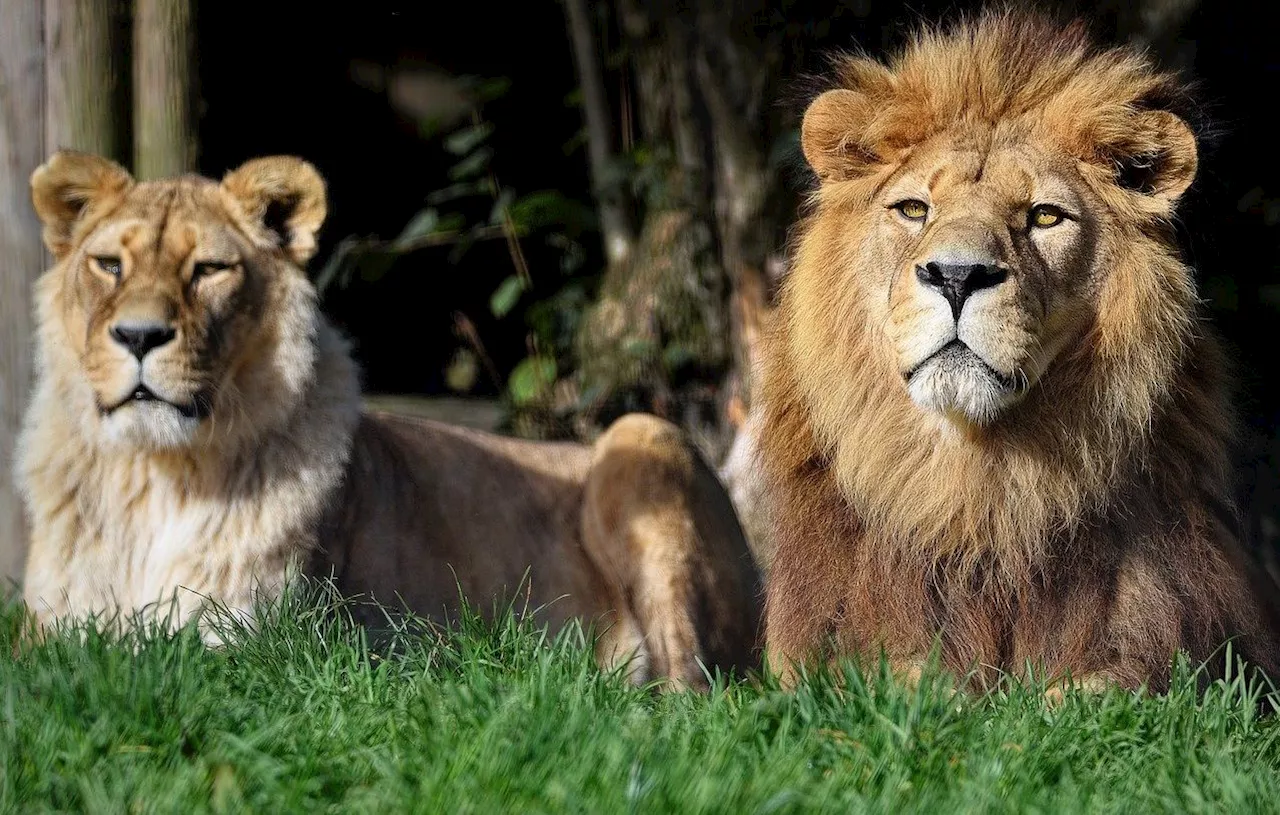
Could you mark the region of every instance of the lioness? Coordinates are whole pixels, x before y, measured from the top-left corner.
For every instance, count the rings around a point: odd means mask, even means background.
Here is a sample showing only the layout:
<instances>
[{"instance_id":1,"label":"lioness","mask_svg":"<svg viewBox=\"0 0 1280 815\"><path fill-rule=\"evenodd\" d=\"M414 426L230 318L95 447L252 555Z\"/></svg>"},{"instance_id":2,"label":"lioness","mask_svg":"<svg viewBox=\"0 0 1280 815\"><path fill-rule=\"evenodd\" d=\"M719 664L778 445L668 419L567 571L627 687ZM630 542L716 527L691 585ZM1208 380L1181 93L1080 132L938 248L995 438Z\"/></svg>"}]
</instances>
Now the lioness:
<instances>
[{"instance_id":1,"label":"lioness","mask_svg":"<svg viewBox=\"0 0 1280 815\"><path fill-rule=\"evenodd\" d=\"M789 676L796 663L846 654L886 655L909 677L938 642L945 667L983 683L1031 664L1044 676L1094 687L1166 688L1176 651L1221 670L1223 641L1275 677L1280 652L1270 587L1240 544L1229 482L1233 421L1223 349L1202 317L1192 272L1180 259L1170 220L1197 171L1197 137L1176 110L1185 89L1132 50L1099 49L1077 28L1059 28L1032 18L989 13L946 30L924 30L889 63L853 56L840 62L833 88L816 97L803 116L802 150L820 181L798 240L770 339L754 438L766 477L773 551L767 585L766 639L769 664Z\"/></svg>"},{"instance_id":2,"label":"lioness","mask_svg":"<svg viewBox=\"0 0 1280 815\"><path fill-rule=\"evenodd\" d=\"M37 281L37 377L20 444L19 476L33 529L23 591L38 620L176 606L173 624L185 623L210 597L234 611L249 612L259 591L274 597L296 568L334 579L339 589L439 619L456 607L459 591L482 608L515 592L556 629L571 617L607 626L596 655L604 666L637 655L630 670L635 682L664 677L686 687L706 684L702 667L743 670L751 663L758 625L758 574L727 498L710 470L674 425L637 414L619 419L594 446L516 440L414 419L360 413L356 369L343 342L322 316L304 271L326 212L325 185L313 166L291 156L253 159L217 182L195 175L140 184L111 160L59 151L31 176L33 200L56 263Z\"/></svg>"}]
</instances>

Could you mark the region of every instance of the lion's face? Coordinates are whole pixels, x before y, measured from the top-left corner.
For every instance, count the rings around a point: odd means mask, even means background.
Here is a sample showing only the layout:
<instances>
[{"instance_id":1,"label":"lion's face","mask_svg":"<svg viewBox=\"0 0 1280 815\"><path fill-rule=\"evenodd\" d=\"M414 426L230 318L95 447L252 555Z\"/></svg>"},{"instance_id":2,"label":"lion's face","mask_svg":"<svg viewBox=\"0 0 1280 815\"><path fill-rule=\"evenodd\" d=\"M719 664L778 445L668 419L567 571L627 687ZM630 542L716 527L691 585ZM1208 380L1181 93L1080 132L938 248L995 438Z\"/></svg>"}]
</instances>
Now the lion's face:
<instances>
[{"instance_id":1,"label":"lion's face","mask_svg":"<svg viewBox=\"0 0 1280 815\"><path fill-rule=\"evenodd\" d=\"M821 178L816 210L800 248L796 286L813 320L865 326L855 343L871 352L879 368L893 371L918 410L964 425L987 426L1014 410L1067 352L1083 347L1090 330L1116 317L1114 311L1099 318L1105 301L1138 300L1143 290L1188 286L1188 281L1161 281L1155 272L1139 270L1146 279L1122 281L1131 227L1163 215L1191 181L1196 165L1194 138L1183 121L1165 111L1138 112L1118 106L1105 128L1069 111L1057 114L1055 96L1016 116L958 116L941 128L923 118L899 77L880 100L856 90L829 90L812 104L805 117L803 137L806 156ZM1115 180L1116 168L1127 163L1147 173L1127 189ZM1103 142L1097 133L1113 130L1138 144ZM842 355L838 347L814 347L810 353ZM870 373L848 370L849 378Z\"/></svg>"},{"instance_id":2,"label":"lion's face","mask_svg":"<svg viewBox=\"0 0 1280 815\"><path fill-rule=\"evenodd\" d=\"M50 274L56 303L44 339L61 345L92 401L93 429L103 440L153 448L182 448L210 440L218 427L251 420L257 400L281 399L301 372L287 369L306 364L306 327L289 325L301 308L298 294L308 291L299 266L309 256L323 211L323 186L313 169L293 159L265 159L250 163L220 184L197 176L137 184L120 168L99 158L60 153L33 175L33 193L46 228L46 239L58 262ZM302 343L288 333L303 331Z\"/></svg>"},{"instance_id":3,"label":"lion's face","mask_svg":"<svg viewBox=\"0 0 1280 815\"><path fill-rule=\"evenodd\" d=\"M957 134L944 134L919 148L875 194L865 215L868 220L853 283L864 295L872 319L881 325L897 371L919 408L985 425L1019 401L1088 322L1097 260L1094 213L1098 206L1064 157L1020 142L991 146Z\"/></svg>"}]
</instances>

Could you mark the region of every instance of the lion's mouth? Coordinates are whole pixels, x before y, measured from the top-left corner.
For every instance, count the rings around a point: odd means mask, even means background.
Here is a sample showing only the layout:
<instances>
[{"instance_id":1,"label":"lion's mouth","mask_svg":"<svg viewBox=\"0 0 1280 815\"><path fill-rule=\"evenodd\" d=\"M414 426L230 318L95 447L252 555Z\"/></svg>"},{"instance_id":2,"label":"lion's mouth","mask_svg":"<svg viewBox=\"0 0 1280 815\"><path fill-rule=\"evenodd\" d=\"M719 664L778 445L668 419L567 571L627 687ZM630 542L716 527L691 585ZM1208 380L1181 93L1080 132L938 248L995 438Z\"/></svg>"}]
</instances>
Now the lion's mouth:
<instances>
[{"instance_id":1,"label":"lion's mouth","mask_svg":"<svg viewBox=\"0 0 1280 815\"><path fill-rule=\"evenodd\" d=\"M198 394L188 403L179 403L170 401L160 397L144 384L139 384L131 394L114 405L103 409L104 415L109 415L128 404L138 402L156 402L167 405L177 411L184 418L201 420L208 417L212 406L207 396L203 394Z\"/></svg>"},{"instance_id":2,"label":"lion's mouth","mask_svg":"<svg viewBox=\"0 0 1280 815\"><path fill-rule=\"evenodd\" d=\"M909 384L918 372L930 363L937 363L944 366L957 368L963 365L967 366L977 362L1002 389L1013 391L1019 387L1019 380L996 369L959 339L953 339L919 363L904 375L904 380Z\"/></svg>"}]
</instances>

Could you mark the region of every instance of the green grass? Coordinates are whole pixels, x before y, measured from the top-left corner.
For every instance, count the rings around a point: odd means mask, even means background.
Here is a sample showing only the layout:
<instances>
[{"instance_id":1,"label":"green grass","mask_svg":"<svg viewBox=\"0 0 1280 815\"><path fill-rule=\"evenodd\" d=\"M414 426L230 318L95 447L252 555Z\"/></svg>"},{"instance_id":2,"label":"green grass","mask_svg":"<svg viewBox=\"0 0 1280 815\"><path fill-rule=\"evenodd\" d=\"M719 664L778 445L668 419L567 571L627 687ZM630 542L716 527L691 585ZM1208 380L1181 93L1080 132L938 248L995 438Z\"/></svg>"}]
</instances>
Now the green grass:
<instances>
[{"instance_id":1,"label":"green grass","mask_svg":"<svg viewBox=\"0 0 1280 815\"><path fill-rule=\"evenodd\" d=\"M1275 811L1280 808L1280 724L1253 715L1259 692L1239 681L1213 685L1199 703L1186 670L1168 697L1142 698L1118 691L1097 697L1070 695L1061 707L1046 708L1036 688L1015 686L983 697L953 694L942 681L928 680L913 691L894 684L880 671L811 677L794 694L753 683L720 684L709 694L655 694L596 671L576 629L550 640L512 620L491 628L469 618L454 633L373 649L335 613L292 600L260 621L260 632L223 651L205 649L193 631L113 641L90 628L66 633L11 657L18 617L11 605L0 614L0 811L9 812L733 812L1032 812Z\"/></svg>"}]
</instances>

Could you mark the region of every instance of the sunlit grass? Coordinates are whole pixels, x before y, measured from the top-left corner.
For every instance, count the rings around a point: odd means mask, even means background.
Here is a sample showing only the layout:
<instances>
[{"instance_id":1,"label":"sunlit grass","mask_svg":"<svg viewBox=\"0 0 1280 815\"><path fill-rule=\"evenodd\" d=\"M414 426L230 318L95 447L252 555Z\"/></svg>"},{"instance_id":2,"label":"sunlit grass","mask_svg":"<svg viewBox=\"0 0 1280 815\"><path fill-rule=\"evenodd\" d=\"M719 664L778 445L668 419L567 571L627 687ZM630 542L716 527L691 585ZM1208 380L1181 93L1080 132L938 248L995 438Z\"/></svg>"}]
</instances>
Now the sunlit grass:
<instances>
[{"instance_id":1,"label":"sunlit grass","mask_svg":"<svg viewBox=\"0 0 1280 815\"><path fill-rule=\"evenodd\" d=\"M13 656L18 616L12 604L0 613L0 811L171 812L227 811L604 812L978 811L1105 812L1275 811L1280 805L1280 728L1255 714L1260 690L1238 679L1213 686L1198 700L1190 671L1182 669L1170 695L1148 699L1117 691L1100 696L1070 694L1059 707L1046 707L1039 688L1013 684L987 696L956 695L947 682L929 677L913 690L893 683L884 669L809 676L793 694L765 682L719 682L711 694L656 694L596 670L581 632L573 628L552 639L510 617L492 627L469 615L450 633L383 638L375 648L328 603L291 598L256 622L258 631L221 650L206 649L194 630L114 639L90 627L70 630Z\"/></svg>"}]
</instances>

